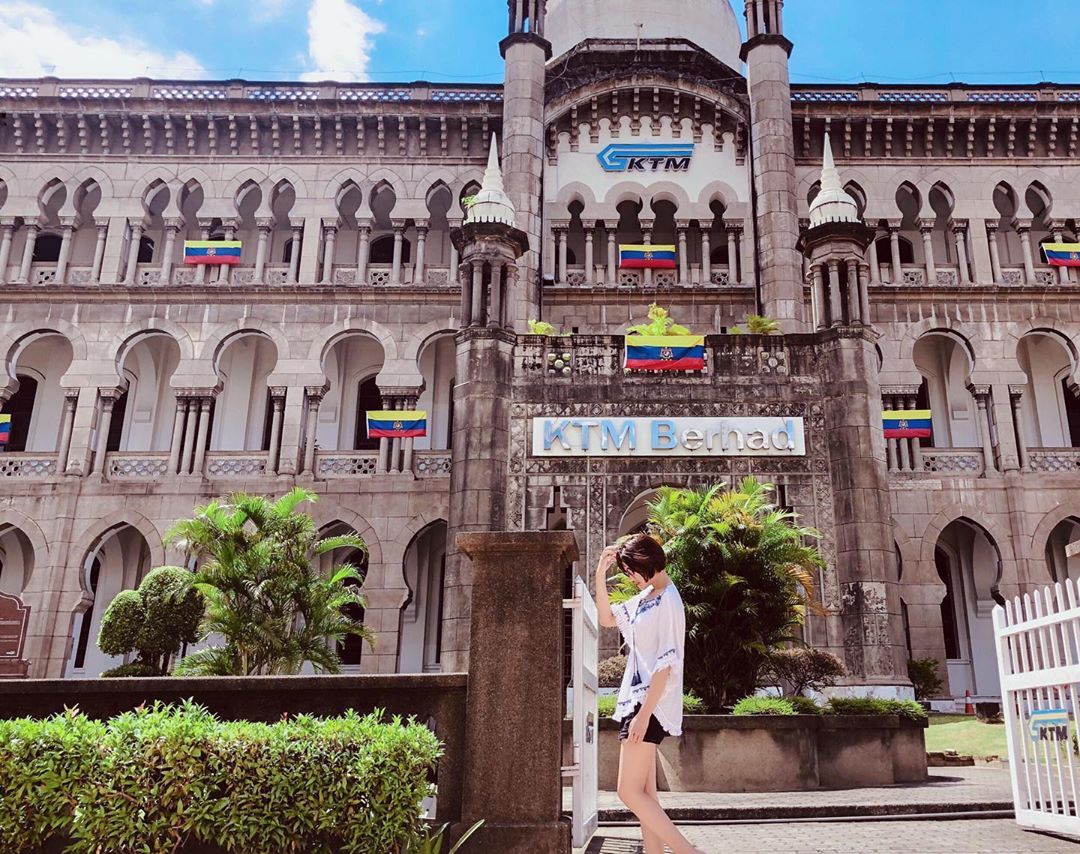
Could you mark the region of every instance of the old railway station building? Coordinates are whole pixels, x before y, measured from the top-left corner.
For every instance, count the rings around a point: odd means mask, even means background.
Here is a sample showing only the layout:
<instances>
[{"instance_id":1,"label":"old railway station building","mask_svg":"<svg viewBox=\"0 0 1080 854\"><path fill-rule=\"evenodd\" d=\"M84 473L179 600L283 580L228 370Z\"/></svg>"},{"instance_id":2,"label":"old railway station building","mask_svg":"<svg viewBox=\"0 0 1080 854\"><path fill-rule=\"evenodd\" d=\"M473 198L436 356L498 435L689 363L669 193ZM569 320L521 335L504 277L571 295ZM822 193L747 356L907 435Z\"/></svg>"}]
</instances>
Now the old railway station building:
<instances>
[{"instance_id":1,"label":"old railway station building","mask_svg":"<svg viewBox=\"0 0 1080 854\"><path fill-rule=\"evenodd\" d=\"M32 676L93 676L112 663L94 644L108 601L156 564L183 562L162 535L197 504L235 490L273 494L303 484L321 496L312 512L326 532L357 531L366 541L366 619L379 635L376 650L344 649L347 666L363 672L426 672L466 667L470 590L467 564L452 547L458 530L570 528L590 565L606 542L641 525L655 488L757 477L777 484L779 501L821 531L828 565L819 582L829 615L811 619L805 638L844 657L853 684L884 694L903 692L909 657L941 660L950 697L997 695L990 612L996 600L1080 573L1065 549L1080 533L1080 405L1077 398L1080 271L1047 266L1040 244L1075 241L1080 212L1080 89L1058 86L790 86L782 0L747 1L745 35L726 0L510 0L503 85L0 80L0 344L11 438L0 458L0 587L30 604ZM624 332L655 300L706 340L707 368L699 373L633 373L623 370ZM369 440L365 411L427 410L427 437ZM932 410L932 439L884 439L882 411ZM239 265L183 264L185 240L241 240ZM620 245L675 245L676 269L623 269ZM754 312L779 321L783 335L728 334ZM557 338L526 335L534 317L573 334Z\"/></svg>"}]
</instances>

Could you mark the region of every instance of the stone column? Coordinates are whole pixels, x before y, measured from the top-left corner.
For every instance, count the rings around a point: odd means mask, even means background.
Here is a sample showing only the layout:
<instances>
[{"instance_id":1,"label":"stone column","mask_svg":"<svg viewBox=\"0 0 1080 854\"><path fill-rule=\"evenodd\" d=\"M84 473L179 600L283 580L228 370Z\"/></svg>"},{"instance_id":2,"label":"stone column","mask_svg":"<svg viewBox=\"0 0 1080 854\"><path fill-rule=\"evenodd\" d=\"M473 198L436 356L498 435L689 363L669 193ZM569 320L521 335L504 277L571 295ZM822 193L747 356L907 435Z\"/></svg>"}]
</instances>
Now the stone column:
<instances>
[{"instance_id":1,"label":"stone column","mask_svg":"<svg viewBox=\"0 0 1080 854\"><path fill-rule=\"evenodd\" d=\"M1064 243L1063 224L1056 221L1052 225L1054 242L1058 244ZM1068 284L1070 281L1070 268L1064 266L1057 268L1059 282L1062 284Z\"/></svg>"},{"instance_id":2,"label":"stone column","mask_svg":"<svg viewBox=\"0 0 1080 854\"><path fill-rule=\"evenodd\" d=\"M867 250L868 256L868 262L870 266L870 282L875 285L881 284L880 269L880 260L878 255L877 244L878 237L876 233L874 238L870 243Z\"/></svg>"},{"instance_id":3,"label":"stone column","mask_svg":"<svg viewBox=\"0 0 1080 854\"><path fill-rule=\"evenodd\" d=\"M557 284L566 284L568 280L568 229L564 226L553 227L557 242Z\"/></svg>"},{"instance_id":4,"label":"stone column","mask_svg":"<svg viewBox=\"0 0 1080 854\"><path fill-rule=\"evenodd\" d=\"M889 228L893 285L899 285L903 284L903 273L901 260L900 237L900 223L890 222Z\"/></svg>"},{"instance_id":5,"label":"stone column","mask_svg":"<svg viewBox=\"0 0 1080 854\"><path fill-rule=\"evenodd\" d=\"M812 269L814 301L816 312L816 328L820 330L828 327L828 320L825 283L826 270L823 264L813 264Z\"/></svg>"},{"instance_id":6,"label":"stone column","mask_svg":"<svg viewBox=\"0 0 1080 854\"><path fill-rule=\"evenodd\" d=\"M261 218L256 221L258 232L258 239L253 277L253 284L264 284L270 236L273 226L273 219Z\"/></svg>"},{"instance_id":7,"label":"stone column","mask_svg":"<svg viewBox=\"0 0 1080 854\"><path fill-rule=\"evenodd\" d=\"M208 272L208 266L205 262L195 265L195 271L194 284L202 285L206 283ZM212 220L205 218L199 218L200 232L200 240L205 241L209 239Z\"/></svg>"},{"instance_id":8,"label":"stone column","mask_svg":"<svg viewBox=\"0 0 1080 854\"><path fill-rule=\"evenodd\" d=\"M573 532L532 532L528 533L461 533L454 544L469 560L467 571L473 581L463 800L462 828L483 818L484 824L469 843L469 850L506 854L563 854L571 851L570 824L562 819L562 782L560 777L564 694L562 663L564 658L562 592L566 574L578 555ZM529 601L530 619L522 619L516 602ZM529 655L507 654L512 650L529 650ZM515 703L506 704L505 697L515 697Z\"/></svg>"},{"instance_id":9,"label":"stone column","mask_svg":"<svg viewBox=\"0 0 1080 854\"><path fill-rule=\"evenodd\" d=\"M99 476L103 474L113 411L114 405L119 396L119 391L115 389L99 389L99 417L96 436L95 451L92 474Z\"/></svg>"},{"instance_id":10,"label":"stone column","mask_svg":"<svg viewBox=\"0 0 1080 854\"><path fill-rule=\"evenodd\" d=\"M401 449L402 441L400 437L395 437L391 439L390 448L390 472L396 474L401 472ZM404 408L404 402L402 398L398 397L394 397L393 402L390 408L395 411L402 411Z\"/></svg>"},{"instance_id":11,"label":"stone column","mask_svg":"<svg viewBox=\"0 0 1080 854\"><path fill-rule=\"evenodd\" d=\"M328 285L333 284L333 271L336 237L338 225L336 219L324 220L322 226L324 239L323 246L323 256L321 284Z\"/></svg>"},{"instance_id":12,"label":"stone column","mask_svg":"<svg viewBox=\"0 0 1080 854\"><path fill-rule=\"evenodd\" d=\"M1031 221L1025 221L1023 222L1018 222L1016 229L1020 239L1023 257L1025 272L1025 279L1027 284L1036 284L1036 279L1033 252L1030 239Z\"/></svg>"},{"instance_id":13,"label":"stone column","mask_svg":"<svg viewBox=\"0 0 1080 854\"><path fill-rule=\"evenodd\" d=\"M319 264L321 256L321 244L323 218L319 216L306 216L303 220L303 227L298 275L298 282L305 284L316 284L319 280Z\"/></svg>"},{"instance_id":14,"label":"stone column","mask_svg":"<svg viewBox=\"0 0 1080 854\"><path fill-rule=\"evenodd\" d=\"M849 320L850 325L862 324L864 320L861 314L861 308L858 267L858 261L852 258L847 260L847 300Z\"/></svg>"},{"instance_id":15,"label":"stone column","mask_svg":"<svg viewBox=\"0 0 1080 854\"><path fill-rule=\"evenodd\" d=\"M488 326L503 328L503 302L504 278L507 274L507 267L493 262L491 270L491 296Z\"/></svg>"},{"instance_id":16,"label":"stone column","mask_svg":"<svg viewBox=\"0 0 1080 854\"><path fill-rule=\"evenodd\" d=\"M448 279L451 283L458 281L460 262L460 253L457 246L451 240L450 255L450 266ZM462 220L449 220L449 225L451 229L460 228Z\"/></svg>"},{"instance_id":17,"label":"stone column","mask_svg":"<svg viewBox=\"0 0 1080 854\"><path fill-rule=\"evenodd\" d=\"M830 326L843 326L843 307L839 274L839 262L831 259L828 263L830 306Z\"/></svg>"},{"instance_id":18,"label":"stone column","mask_svg":"<svg viewBox=\"0 0 1080 854\"><path fill-rule=\"evenodd\" d=\"M70 454L72 436L78 399L80 391L78 388L69 388L64 391L65 398L64 403L63 419L59 444L56 470L59 475L65 474Z\"/></svg>"},{"instance_id":19,"label":"stone column","mask_svg":"<svg viewBox=\"0 0 1080 854\"><path fill-rule=\"evenodd\" d=\"M653 220L642 220L641 222L643 237L643 244L650 247L652 243L652 230ZM642 281L645 286L651 286L653 283L653 270L647 268L642 271L643 274Z\"/></svg>"},{"instance_id":20,"label":"stone column","mask_svg":"<svg viewBox=\"0 0 1080 854\"><path fill-rule=\"evenodd\" d=\"M367 283L370 248L371 227L370 222L365 220L358 225L359 238L358 243L356 285L362 285Z\"/></svg>"},{"instance_id":21,"label":"stone column","mask_svg":"<svg viewBox=\"0 0 1080 854\"><path fill-rule=\"evenodd\" d=\"M912 470L916 472L922 472L924 468L921 447L921 440L917 438L911 438L910 443ZM906 397L906 404L905 408L910 411L915 411L917 404L917 390L913 393L909 393Z\"/></svg>"},{"instance_id":22,"label":"stone column","mask_svg":"<svg viewBox=\"0 0 1080 854\"><path fill-rule=\"evenodd\" d=\"M922 220L920 223L920 230L923 241L926 268L927 284L933 286L937 284L937 270L934 256L933 239L933 233L935 224L934 220Z\"/></svg>"},{"instance_id":23,"label":"stone column","mask_svg":"<svg viewBox=\"0 0 1080 854\"><path fill-rule=\"evenodd\" d=\"M283 389L285 393L282 421L280 451L277 474L287 476L296 475L301 460L300 451L304 427L303 419L304 411L304 386L294 386Z\"/></svg>"},{"instance_id":24,"label":"stone column","mask_svg":"<svg viewBox=\"0 0 1080 854\"><path fill-rule=\"evenodd\" d=\"M959 220L953 222L952 227L956 245L957 255L960 277L961 284L971 284L971 279L968 255L966 244L966 234L968 226L967 221Z\"/></svg>"},{"instance_id":25,"label":"stone column","mask_svg":"<svg viewBox=\"0 0 1080 854\"><path fill-rule=\"evenodd\" d=\"M1011 412L1016 436L1020 468L1024 471L1030 471L1029 445L1022 413L1022 397L1025 390L1025 386L1009 386Z\"/></svg>"},{"instance_id":26,"label":"stone column","mask_svg":"<svg viewBox=\"0 0 1080 854\"><path fill-rule=\"evenodd\" d=\"M272 404L270 444L267 468L268 473L276 474L279 466L281 444L282 422L286 392L285 388L273 386L270 390Z\"/></svg>"},{"instance_id":27,"label":"stone column","mask_svg":"<svg viewBox=\"0 0 1080 854\"><path fill-rule=\"evenodd\" d=\"M472 299L470 321L470 325L477 326L485 325L486 314L485 309L485 289L483 280L484 264L480 259L472 262L472 282L470 290Z\"/></svg>"},{"instance_id":28,"label":"stone column","mask_svg":"<svg viewBox=\"0 0 1080 854\"><path fill-rule=\"evenodd\" d=\"M192 473L200 476L204 475L206 453L209 433L211 426L211 407L213 396L203 396L199 401L198 426Z\"/></svg>"},{"instance_id":29,"label":"stone column","mask_svg":"<svg viewBox=\"0 0 1080 854\"><path fill-rule=\"evenodd\" d=\"M175 219L168 219L165 224L165 242L158 283L162 286L169 286L171 282L174 260L176 238L182 226L182 221Z\"/></svg>"},{"instance_id":30,"label":"stone column","mask_svg":"<svg viewBox=\"0 0 1080 854\"><path fill-rule=\"evenodd\" d=\"M394 239L391 278L391 285L400 285L402 281L403 246L405 225L405 220L393 220L392 222Z\"/></svg>"},{"instance_id":31,"label":"stone column","mask_svg":"<svg viewBox=\"0 0 1080 854\"><path fill-rule=\"evenodd\" d=\"M405 437L402 442L402 472L409 474L413 473L414 437ZM419 396L419 391L403 399L403 408L410 411L416 409Z\"/></svg>"},{"instance_id":32,"label":"stone column","mask_svg":"<svg viewBox=\"0 0 1080 854\"><path fill-rule=\"evenodd\" d=\"M710 285L712 280L711 253L711 222L701 220L700 225L701 253L701 270L702 284L706 286Z\"/></svg>"},{"instance_id":33,"label":"stone column","mask_svg":"<svg viewBox=\"0 0 1080 854\"><path fill-rule=\"evenodd\" d=\"M28 284L30 276L35 244L39 231L39 226L35 223L29 223L25 225L26 231L26 235L19 272L15 282L17 284Z\"/></svg>"},{"instance_id":34,"label":"stone column","mask_svg":"<svg viewBox=\"0 0 1080 854\"><path fill-rule=\"evenodd\" d=\"M105 254L108 230L108 224L104 223L96 225L97 231L95 249L91 270L90 281L93 285L100 283Z\"/></svg>"},{"instance_id":35,"label":"stone column","mask_svg":"<svg viewBox=\"0 0 1080 854\"><path fill-rule=\"evenodd\" d=\"M471 263L466 263L459 272L458 280L461 287L460 306L459 310L461 327L466 327L470 325L472 321L473 273Z\"/></svg>"},{"instance_id":36,"label":"stone column","mask_svg":"<svg viewBox=\"0 0 1080 854\"><path fill-rule=\"evenodd\" d=\"M140 223L131 223L129 232L130 236L129 240L127 261L123 283L125 285L134 285L137 272L138 259L143 231L143 225Z\"/></svg>"},{"instance_id":37,"label":"stone column","mask_svg":"<svg viewBox=\"0 0 1080 854\"><path fill-rule=\"evenodd\" d=\"M899 463L898 444L900 440L893 438L889 438L885 440L886 442L886 453L888 472L899 472ZM895 411L895 395L890 393L891 389L883 389L882 404L884 411Z\"/></svg>"},{"instance_id":38,"label":"stone column","mask_svg":"<svg viewBox=\"0 0 1080 854\"><path fill-rule=\"evenodd\" d=\"M689 227L689 221L679 221L677 225L677 233L679 284L684 285L689 283L688 245L687 234Z\"/></svg>"},{"instance_id":39,"label":"stone column","mask_svg":"<svg viewBox=\"0 0 1080 854\"><path fill-rule=\"evenodd\" d=\"M606 228L607 240L607 284L612 286L618 284L618 250L616 229L612 228Z\"/></svg>"},{"instance_id":40,"label":"stone column","mask_svg":"<svg viewBox=\"0 0 1080 854\"><path fill-rule=\"evenodd\" d=\"M594 232L593 228L586 228L585 233L585 284L592 286L595 282Z\"/></svg>"},{"instance_id":41,"label":"stone column","mask_svg":"<svg viewBox=\"0 0 1080 854\"><path fill-rule=\"evenodd\" d=\"M193 467L193 454L196 441L198 402L196 398L188 397L186 401L186 428L180 464L180 474L189 474Z\"/></svg>"},{"instance_id":42,"label":"stone column","mask_svg":"<svg viewBox=\"0 0 1080 854\"><path fill-rule=\"evenodd\" d=\"M974 218L969 221L967 236L972 274L972 281L979 283L999 282L993 275L990 253L987 237L987 222L980 218Z\"/></svg>"},{"instance_id":43,"label":"stone column","mask_svg":"<svg viewBox=\"0 0 1080 854\"><path fill-rule=\"evenodd\" d=\"M54 284L65 284L70 260L74 230L74 224L71 223L62 225L62 232L61 245L55 270L54 279Z\"/></svg>"},{"instance_id":44,"label":"stone column","mask_svg":"<svg viewBox=\"0 0 1080 854\"><path fill-rule=\"evenodd\" d=\"M986 226L988 246L992 270L993 282L997 284L1002 284L1004 279L1000 259L1000 250L998 240L998 224L988 222Z\"/></svg>"},{"instance_id":45,"label":"stone column","mask_svg":"<svg viewBox=\"0 0 1080 854\"><path fill-rule=\"evenodd\" d=\"M303 239L303 233L302 226L292 225L291 246L289 269L287 276L287 284L297 284L298 280L300 261Z\"/></svg>"},{"instance_id":46,"label":"stone column","mask_svg":"<svg viewBox=\"0 0 1080 854\"><path fill-rule=\"evenodd\" d=\"M10 258L14 232L14 219L10 218L0 219L0 284L5 284L7 281Z\"/></svg>"},{"instance_id":47,"label":"stone column","mask_svg":"<svg viewBox=\"0 0 1080 854\"><path fill-rule=\"evenodd\" d=\"M858 283L860 307L860 314L863 324L867 326L873 325L869 295L869 278L870 276L869 265L865 264L860 264L858 268Z\"/></svg>"},{"instance_id":48,"label":"stone column","mask_svg":"<svg viewBox=\"0 0 1080 854\"><path fill-rule=\"evenodd\" d=\"M740 241L741 230L736 223L725 221L725 227L728 250L728 268L729 284L734 285L740 282L738 271L738 260L740 253Z\"/></svg>"},{"instance_id":49,"label":"stone column","mask_svg":"<svg viewBox=\"0 0 1080 854\"><path fill-rule=\"evenodd\" d=\"M305 392L308 403L305 434L304 458L301 473L314 475L318 416L320 405L326 390L324 387L306 387Z\"/></svg>"},{"instance_id":50,"label":"stone column","mask_svg":"<svg viewBox=\"0 0 1080 854\"><path fill-rule=\"evenodd\" d=\"M184 421L188 403L186 398L177 395L170 449L170 454L168 466L168 473L173 476L179 472L183 441Z\"/></svg>"},{"instance_id":51,"label":"stone column","mask_svg":"<svg viewBox=\"0 0 1080 854\"><path fill-rule=\"evenodd\" d=\"M980 433L986 473L988 474L996 470L993 445L990 429L990 420L988 401L990 390L989 386L981 386L969 385L969 390L975 398L977 406Z\"/></svg>"},{"instance_id":52,"label":"stone column","mask_svg":"<svg viewBox=\"0 0 1080 854\"><path fill-rule=\"evenodd\" d=\"M218 273L217 280L219 284L228 285L231 279L231 275L232 265L223 263L218 265ZM226 221L224 224L224 241L231 241L235 239L236 225L235 221Z\"/></svg>"},{"instance_id":53,"label":"stone column","mask_svg":"<svg viewBox=\"0 0 1080 854\"><path fill-rule=\"evenodd\" d=\"M413 284L423 284L425 277L425 268L426 242L428 233L429 225L428 221L417 221L416 226L417 235L416 244L415 261L413 279Z\"/></svg>"},{"instance_id":54,"label":"stone column","mask_svg":"<svg viewBox=\"0 0 1080 854\"><path fill-rule=\"evenodd\" d=\"M898 442L898 462L900 471L906 472L911 470L910 447L912 440L908 438L901 438ZM902 394L894 398L894 409L901 411L908 410L907 401L907 396Z\"/></svg>"}]
</instances>

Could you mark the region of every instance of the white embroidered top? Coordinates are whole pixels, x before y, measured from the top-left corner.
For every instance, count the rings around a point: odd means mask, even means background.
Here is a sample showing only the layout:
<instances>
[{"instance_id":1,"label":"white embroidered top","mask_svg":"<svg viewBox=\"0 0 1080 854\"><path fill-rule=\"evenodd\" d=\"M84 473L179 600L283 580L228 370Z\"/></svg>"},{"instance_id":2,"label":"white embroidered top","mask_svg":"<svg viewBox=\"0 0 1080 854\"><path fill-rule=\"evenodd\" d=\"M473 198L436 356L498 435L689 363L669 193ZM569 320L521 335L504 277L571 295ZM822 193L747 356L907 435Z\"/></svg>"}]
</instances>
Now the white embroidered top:
<instances>
[{"instance_id":1,"label":"white embroidered top","mask_svg":"<svg viewBox=\"0 0 1080 854\"><path fill-rule=\"evenodd\" d=\"M671 671L662 697L654 713L665 732L672 736L680 736L682 732L683 704L683 671L685 636L685 612L681 596L672 583L650 599L654 591L651 585L633 599L612 606L612 611L622 635L628 646L627 664L619 691L614 719L621 722L644 702L653 676L657 671L670 667Z\"/></svg>"}]
</instances>

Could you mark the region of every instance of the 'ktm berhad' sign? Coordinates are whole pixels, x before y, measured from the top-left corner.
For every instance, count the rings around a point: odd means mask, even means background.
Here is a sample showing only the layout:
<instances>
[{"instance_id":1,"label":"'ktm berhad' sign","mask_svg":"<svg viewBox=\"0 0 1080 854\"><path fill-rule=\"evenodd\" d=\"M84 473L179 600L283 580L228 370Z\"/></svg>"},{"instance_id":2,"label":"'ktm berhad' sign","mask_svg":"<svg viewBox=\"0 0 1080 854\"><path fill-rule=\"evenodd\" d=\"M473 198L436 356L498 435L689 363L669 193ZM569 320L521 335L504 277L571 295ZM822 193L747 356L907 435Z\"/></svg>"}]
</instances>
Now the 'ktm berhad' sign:
<instances>
[{"instance_id":1,"label":"'ktm berhad' sign","mask_svg":"<svg viewBox=\"0 0 1080 854\"><path fill-rule=\"evenodd\" d=\"M533 419L532 456L744 456L801 457L806 455L805 429L803 418L764 417L760 418L607 418Z\"/></svg>"}]
</instances>

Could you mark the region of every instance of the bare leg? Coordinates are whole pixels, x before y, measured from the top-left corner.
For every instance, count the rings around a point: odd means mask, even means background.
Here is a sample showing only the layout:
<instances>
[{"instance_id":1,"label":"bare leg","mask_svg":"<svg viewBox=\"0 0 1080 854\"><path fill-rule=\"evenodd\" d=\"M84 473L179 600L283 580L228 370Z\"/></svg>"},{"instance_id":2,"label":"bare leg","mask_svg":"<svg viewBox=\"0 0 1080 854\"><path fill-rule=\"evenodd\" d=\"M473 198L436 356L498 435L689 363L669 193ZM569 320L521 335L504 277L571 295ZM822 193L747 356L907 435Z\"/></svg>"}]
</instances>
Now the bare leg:
<instances>
[{"instance_id":1,"label":"bare leg","mask_svg":"<svg viewBox=\"0 0 1080 854\"><path fill-rule=\"evenodd\" d=\"M666 849L662 839L650 830L643 826L644 854L665 854ZM650 766L645 792L653 800L659 805L656 762L654 761Z\"/></svg>"},{"instance_id":2,"label":"bare leg","mask_svg":"<svg viewBox=\"0 0 1080 854\"><path fill-rule=\"evenodd\" d=\"M625 742L621 746L618 791L619 799L635 814L642 826L643 836L650 835L667 845L676 854L704 854L689 843L664 812L657 800L646 791L651 772L655 775L656 746L649 743L632 744Z\"/></svg>"}]
</instances>

